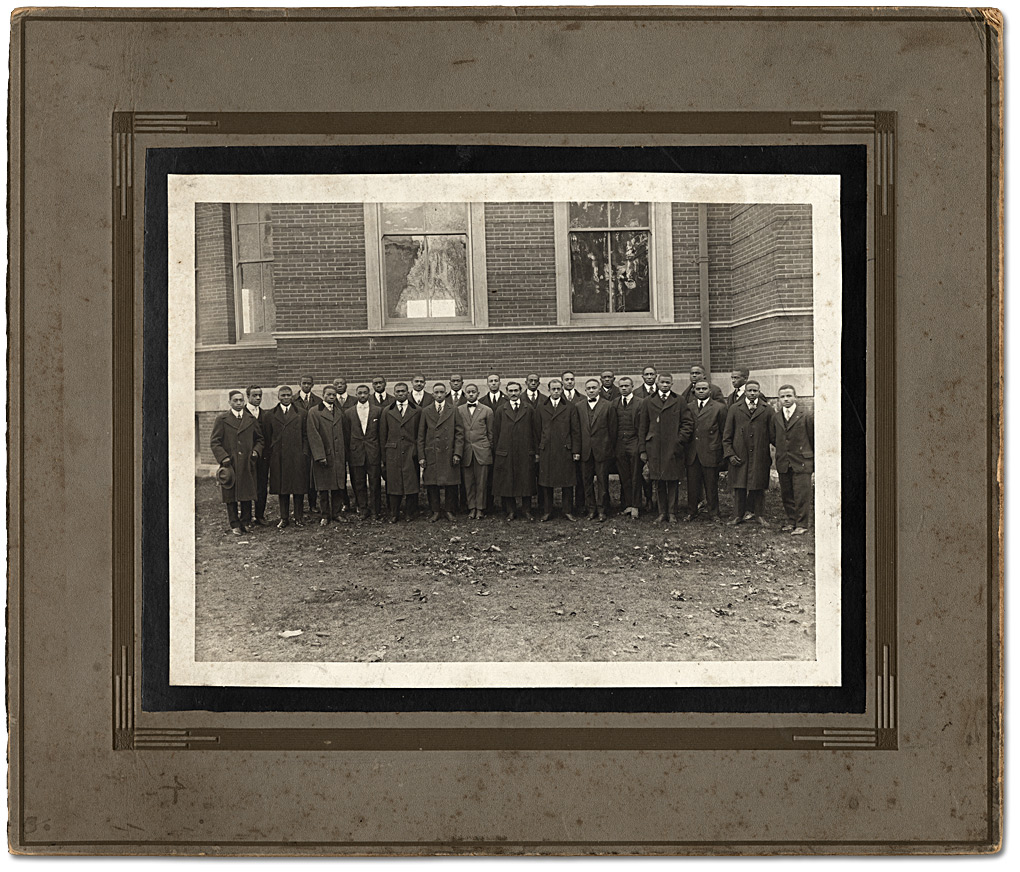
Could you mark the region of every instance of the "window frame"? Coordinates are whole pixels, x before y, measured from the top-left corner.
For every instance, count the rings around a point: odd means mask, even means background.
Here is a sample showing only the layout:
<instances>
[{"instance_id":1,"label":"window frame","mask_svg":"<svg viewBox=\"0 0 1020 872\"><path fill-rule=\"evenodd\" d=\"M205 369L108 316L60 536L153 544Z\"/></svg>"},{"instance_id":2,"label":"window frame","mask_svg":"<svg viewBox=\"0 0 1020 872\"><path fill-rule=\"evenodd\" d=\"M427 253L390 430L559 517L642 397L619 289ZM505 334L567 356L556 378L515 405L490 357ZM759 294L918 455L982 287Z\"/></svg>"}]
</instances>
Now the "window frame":
<instances>
[{"instance_id":1,"label":"window frame","mask_svg":"<svg viewBox=\"0 0 1020 872\"><path fill-rule=\"evenodd\" d=\"M243 307L241 273L241 264L257 264L275 263L275 253L270 259L250 260L240 260L239 225L237 211L238 202L230 202L231 244L232 266L233 275L234 327L233 333L234 344L249 346L276 346L275 332L276 328L275 323L273 330L260 333L243 333ZM275 273L274 275L273 302L274 322L276 309L275 290ZM258 207L275 204L259 202L253 204ZM248 201L244 201L244 205L251 205ZM260 220L257 224L263 224Z\"/></svg>"},{"instance_id":2,"label":"window frame","mask_svg":"<svg viewBox=\"0 0 1020 872\"><path fill-rule=\"evenodd\" d=\"M569 235L571 231L585 228L570 228L570 202L554 202L554 226L556 269L557 325L582 327L601 326L625 326L670 323L674 321L672 233L672 203L649 202L649 308L649 312L573 313L571 288Z\"/></svg>"},{"instance_id":3,"label":"window frame","mask_svg":"<svg viewBox=\"0 0 1020 872\"><path fill-rule=\"evenodd\" d=\"M381 216L382 203L364 203L364 223L368 330L383 332L436 333L488 326L488 313L484 203L468 202L467 256L468 300L469 315L435 318L391 318L386 315L386 292L383 266L385 262ZM415 235L451 235L447 234L410 234Z\"/></svg>"}]
</instances>

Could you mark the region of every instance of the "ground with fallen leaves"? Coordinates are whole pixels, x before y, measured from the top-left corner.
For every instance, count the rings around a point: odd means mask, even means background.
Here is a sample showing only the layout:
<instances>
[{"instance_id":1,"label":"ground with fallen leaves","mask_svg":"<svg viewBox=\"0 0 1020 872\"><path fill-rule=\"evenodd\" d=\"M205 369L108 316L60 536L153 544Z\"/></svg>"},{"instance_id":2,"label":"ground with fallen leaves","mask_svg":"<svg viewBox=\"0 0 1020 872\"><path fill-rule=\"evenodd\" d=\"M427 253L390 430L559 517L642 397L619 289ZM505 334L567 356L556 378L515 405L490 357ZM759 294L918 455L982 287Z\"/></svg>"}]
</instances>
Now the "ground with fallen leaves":
<instances>
[{"instance_id":1,"label":"ground with fallen leaves","mask_svg":"<svg viewBox=\"0 0 1020 872\"><path fill-rule=\"evenodd\" d=\"M196 482L196 659L223 661L451 661L754 660L813 659L815 641L814 534L797 537L778 531L784 520L778 492L770 491L765 499L769 529L751 523L732 527L707 521L657 526L650 515L634 520L613 514L608 521L507 522L500 517L430 523L424 518L395 525L351 519L325 527L258 528L239 539L229 533L216 482L205 478ZM270 498L270 515L275 526L275 498ZM731 505L724 495L724 516Z\"/></svg>"}]
</instances>

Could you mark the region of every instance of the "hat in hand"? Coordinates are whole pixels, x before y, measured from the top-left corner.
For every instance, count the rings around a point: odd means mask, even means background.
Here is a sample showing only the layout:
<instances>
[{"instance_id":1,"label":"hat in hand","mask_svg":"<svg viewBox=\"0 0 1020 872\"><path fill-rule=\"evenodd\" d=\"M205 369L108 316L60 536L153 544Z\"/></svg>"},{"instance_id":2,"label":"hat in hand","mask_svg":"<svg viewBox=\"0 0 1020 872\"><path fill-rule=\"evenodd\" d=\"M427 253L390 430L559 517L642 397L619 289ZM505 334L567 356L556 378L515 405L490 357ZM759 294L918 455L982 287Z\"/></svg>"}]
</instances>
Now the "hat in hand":
<instances>
[{"instance_id":1,"label":"hat in hand","mask_svg":"<svg viewBox=\"0 0 1020 872\"><path fill-rule=\"evenodd\" d=\"M231 466L220 466L216 473L216 477L219 484L222 488L227 489L233 488L235 480L234 471Z\"/></svg>"}]
</instances>

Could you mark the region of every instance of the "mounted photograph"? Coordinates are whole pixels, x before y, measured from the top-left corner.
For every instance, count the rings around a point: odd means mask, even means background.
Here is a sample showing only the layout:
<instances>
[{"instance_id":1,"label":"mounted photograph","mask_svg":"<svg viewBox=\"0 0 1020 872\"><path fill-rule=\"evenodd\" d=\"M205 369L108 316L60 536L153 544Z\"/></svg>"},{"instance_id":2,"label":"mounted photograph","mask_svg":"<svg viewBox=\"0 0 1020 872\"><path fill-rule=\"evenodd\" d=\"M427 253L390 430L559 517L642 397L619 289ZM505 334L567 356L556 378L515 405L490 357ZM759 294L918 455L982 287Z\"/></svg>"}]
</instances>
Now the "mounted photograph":
<instances>
[{"instance_id":1,"label":"mounted photograph","mask_svg":"<svg viewBox=\"0 0 1020 872\"><path fill-rule=\"evenodd\" d=\"M168 317L170 684L192 686L382 688L839 686L841 679L841 401L842 281L839 177L818 174L632 173L169 175Z\"/></svg>"}]
</instances>

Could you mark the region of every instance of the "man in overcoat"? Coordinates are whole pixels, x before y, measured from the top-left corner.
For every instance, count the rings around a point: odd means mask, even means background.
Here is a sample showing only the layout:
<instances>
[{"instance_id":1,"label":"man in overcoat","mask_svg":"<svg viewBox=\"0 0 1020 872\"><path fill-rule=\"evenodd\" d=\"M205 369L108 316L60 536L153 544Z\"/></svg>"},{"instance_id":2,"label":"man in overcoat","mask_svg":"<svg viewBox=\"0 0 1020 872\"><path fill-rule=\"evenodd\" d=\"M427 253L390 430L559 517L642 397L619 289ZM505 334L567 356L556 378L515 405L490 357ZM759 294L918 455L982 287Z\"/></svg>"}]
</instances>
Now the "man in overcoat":
<instances>
[{"instance_id":1,"label":"man in overcoat","mask_svg":"<svg viewBox=\"0 0 1020 872\"><path fill-rule=\"evenodd\" d=\"M486 485L492 465L492 433L493 411L487 406L478 401L479 392L476 384L468 384L464 390L465 401L457 410L464 432L464 445L461 463L466 502L469 518L477 519L483 517L486 497Z\"/></svg>"},{"instance_id":2,"label":"man in overcoat","mask_svg":"<svg viewBox=\"0 0 1020 872\"><path fill-rule=\"evenodd\" d=\"M548 382L549 397L538 407L538 482L542 496L542 512L541 521L548 521L552 515L554 502L554 488L560 488L563 513L567 520L576 521L573 511L573 496L576 477L575 464L580 461L581 441L580 421L578 407L564 398L562 380L553 379Z\"/></svg>"},{"instance_id":3,"label":"man in overcoat","mask_svg":"<svg viewBox=\"0 0 1020 872\"><path fill-rule=\"evenodd\" d=\"M379 423L382 410L369 401L369 386L362 384L356 388L356 403L344 411L348 424L347 430L349 441L347 456L352 486L360 519L375 519L381 515L380 491L381 485Z\"/></svg>"},{"instance_id":4,"label":"man in overcoat","mask_svg":"<svg viewBox=\"0 0 1020 872\"><path fill-rule=\"evenodd\" d=\"M381 376L377 376L372 378L372 391L370 395L370 401L381 408L385 408L392 404L395 396L387 391L387 382L385 378Z\"/></svg>"},{"instance_id":5,"label":"man in overcoat","mask_svg":"<svg viewBox=\"0 0 1020 872\"><path fill-rule=\"evenodd\" d=\"M422 474L421 481L427 490L431 513L430 522L439 521L441 511L440 490L445 489L445 515L448 520L455 521L453 512L457 502L457 489L460 482L460 464L464 449L464 429L456 409L446 398L446 385L438 381L433 388L433 402L420 409L418 435L418 456Z\"/></svg>"},{"instance_id":6,"label":"man in overcoat","mask_svg":"<svg viewBox=\"0 0 1020 872\"><path fill-rule=\"evenodd\" d=\"M649 477L656 487L658 510L656 523L675 520L675 506L679 480L683 475L685 450L694 429L694 421L690 410L672 390L672 376L666 372L657 376L657 391L643 403L639 416L639 430L638 437L641 448L640 460L648 462Z\"/></svg>"},{"instance_id":7,"label":"man in overcoat","mask_svg":"<svg viewBox=\"0 0 1020 872\"><path fill-rule=\"evenodd\" d=\"M813 415L798 404L795 388L787 383L779 388L780 409L775 414L775 463L779 476L780 491L784 508L788 521L781 529L792 531L792 535L802 535L808 532L811 521L812 497L812 474L814 470L814 438Z\"/></svg>"},{"instance_id":8,"label":"man in overcoat","mask_svg":"<svg viewBox=\"0 0 1020 872\"><path fill-rule=\"evenodd\" d=\"M744 399L744 393L745 385L749 377L749 370L746 368L735 368L730 375L733 391L727 396L726 400L727 408L731 407L737 402Z\"/></svg>"},{"instance_id":9,"label":"man in overcoat","mask_svg":"<svg viewBox=\"0 0 1020 872\"><path fill-rule=\"evenodd\" d=\"M419 373L412 378L411 389L409 395L409 401L414 408L422 408L433 403L433 395L425 390L426 377Z\"/></svg>"},{"instance_id":10,"label":"man in overcoat","mask_svg":"<svg viewBox=\"0 0 1020 872\"><path fill-rule=\"evenodd\" d=\"M459 373L452 373L449 379L450 386L449 399L455 407L462 405L467 401L465 396L463 376Z\"/></svg>"},{"instance_id":11,"label":"man in overcoat","mask_svg":"<svg viewBox=\"0 0 1020 872\"><path fill-rule=\"evenodd\" d=\"M229 396L230 409L216 417L210 439L210 446L215 459L220 463L221 499L226 505L231 534L238 535L245 533L245 524L251 521L251 503L255 499L257 490L256 474L254 465L264 452L264 439L260 424L250 415L245 412L245 394L239 390L231 390Z\"/></svg>"},{"instance_id":12,"label":"man in overcoat","mask_svg":"<svg viewBox=\"0 0 1020 872\"><path fill-rule=\"evenodd\" d=\"M610 370L606 370L601 373L600 378L601 383L599 393L600 397L610 403L621 396L621 390L615 383L616 378L614 372Z\"/></svg>"},{"instance_id":13,"label":"man in overcoat","mask_svg":"<svg viewBox=\"0 0 1020 872\"><path fill-rule=\"evenodd\" d=\"M650 364L644 367L642 371L642 382L634 391L636 397L645 401L657 391L657 368ZM639 459L639 473L643 495L643 507L651 508L653 504L653 485L650 479L645 479L641 474L641 464Z\"/></svg>"},{"instance_id":14,"label":"man in overcoat","mask_svg":"<svg viewBox=\"0 0 1020 872\"><path fill-rule=\"evenodd\" d=\"M256 480L256 496L254 502L254 517L252 523L256 526L264 526L269 478L269 471L268 460L264 454L255 462ZM261 407L263 392L262 386L251 385L246 388L246 400L245 409L247 413L254 417L261 427L263 423L261 419L264 413ZM266 437L263 426L263 436Z\"/></svg>"},{"instance_id":15,"label":"man in overcoat","mask_svg":"<svg viewBox=\"0 0 1020 872\"><path fill-rule=\"evenodd\" d=\"M690 383L680 394L681 399L688 405L695 399L695 387L698 381L709 378L703 365L699 363L690 367ZM716 385L709 382L710 386L710 398L724 402L725 400L722 390Z\"/></svg>"},{"instance_id":16,"label":"man in overcoat","mask_svg":"<svg viewBox=\"0 0 1020 872\"><path fill-rule=\"evenodd\" d=\"M487 377L487 391L481 396L479 401L495 413L498 408L507 401L507 395L501 386L501 376L495 372L491 372ZM485 507L487 511L492 508L494 503L493 487L494 481L494 474L489 479L487 484L486 503Z\"/></svg>"},{"instance_id":17,"label":"man in overcoat","mask_svg":"<svg viewBox=\"0 0 1020 872\"><path fill-rule=\"evenodd\" d=\"M310 455L308 448L306 428L306 413L294 404L292 388L284 384L278 390L278 405L263 414L263 431L266 444L265 454L269 464L269 492L278 496L280 519L276 527L283 529L290 525L291 498L294 497L294 524L299 527L304 525L303 496L308 490L308 462Z\"/></svg>"},{"instance_id":18,"label":"man in overcoat","mask_svg":"<svg viewBox=\"0 0 1020 872\"><path fill-rule=\"evenodd\" d=\"M340 376L332 381L337 393L337 401L343 411L353 406L356 401L355 396L348 392L348 382L346 377Z\"/></svg>"},{"instance_id":19,"label":"man in overcoat","mask_svg":"<svg viewBox=\"0 0 1020 872\"><path fill-rule=\"evenodd\" d=\"M644 401L633 394L633 382L630 377L624 376L618 381L622 396L613 402L617 420L617 434L614 449L616 462L621 484L622 513L637 519L639 514L642 480L641 474L640 447L638 440L638 422L640 409Z\"/></svg>"},{"instance_id":20,"label":"man in overcoat","mask_svg":"<svg viewBox=\"0 0 1020 872\"><path fill-rule=\"evenodd\" d=\"M306 429L310 453L313 460L313 482L315 489L319 492L322 514L319 525L326 526L331 520L338 520L342 506L341 493L346 487L347 474L346 447L347 440L346 427L347 422L337 400L336 387L328 384L323 390L323 401L308 412Z\"/></svg>"},{"instance_id":21,"label":"man in overcoat","mask_svg":"<svg viewBox=\"0 0 1020 872\"><path fill-rule=\"evenodd\" d=\"M397 522L402 502L407 501L405 508L405 520L411 511L411 499L416 503L419 490L419 469L417 452L418 442L417 437L420 411L410 406L407 383L400 382L394 385L394 402L382 411L379 420L379 437L382 450L382 471L385 478L391 524Z\"/></svg>"},{"instance_id":22,"label":"man in overcoat","mask_svg":"<svg viewBox=\"0 0 1020 872\"><path fill-rule=\"evenodd\" d=\"M686 449L687 485L688 510L684 520L692 522L698 515L698 506L704 490L709 518L719 520L719 505L718 488L719 468L724 464L722 440L728 409L723 401L712 396L710 383L703 378L694 384L694 397L689 405L695 420L693 436Z\"/></svg>"},{"instance_id":23,"label":"man in overcoat","mask_svg":"<svg viewBox=\"0 0 1020 872\"><path fill-rule=\"evenodd\" d=\"M548 397L540 391L540 376L536 373L531 373L526 377L525 384L525 390L522 396L523 401L531 405L534 410L541 404L547 401Z\"/></svg>"},{"instance_id":24,"label":"man in overcoat","mask_svg":"<svg viewBox=\"0 0 1020 872\"><path fill-rule=\"evenodd\" d=\"M734 497L734 514L728 524L734 525L755 519L763 526L768 526L763 516L764 494L768 487L772 460L769 446L775 442L775 417L772 409L760 396L760 386L756 380L748 379L744 385L744 398L730 405L724 430L723 440L724 456L730 463L728 474Z\"/></svg>"},{"instance_id":25,"label":"man in overcoat","mask_svg":"<svg viewBox=\"0 0 1020 872\"><path fill-rule=\"evenodd\" d=\"M293 405L306 413L320 403L322 398L314 393L315 377L310 374L305 374L300 379L299 390L294 396ZM308 497L309 511L313 513L317 511L317 496L314 485L311 454L308 458Z\"/></svg>"},{"instance_id":26,"label":"man in overcoat","mask_svg":"<svg viewBox=\"0 0 1020 872\"><path fill-rule=\"evenodd\" d=\"M534 411L521 398L522 388L519 382L514 381L507 384L507 400L499 405L494 412L493 431L494 464L492 489L494 497L500 497L508 520L515 520L517 499L521 497L521 513L527 520L532 520L531 504L536 488L534 465L537 460L537 437Z\"/></svg>"},{"instance_id":27,"label":"man in overcoat","mask_svg":"<svg viewBox=\"0 0 1020 872\"><path fill-rule=\"evenodd\" d=\"M598 517L599 521L605 521L610 507L609 487L609 466L615 455L617 428L615 409L611 402L603 398L604 378L601 386L598 379L592 378L585 382L586 402L578 405L581 439L580 459L588 520Z\"/></svg>"}]
</instances>

